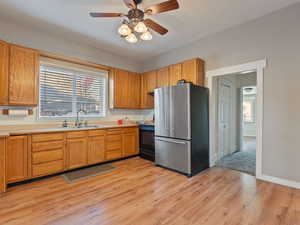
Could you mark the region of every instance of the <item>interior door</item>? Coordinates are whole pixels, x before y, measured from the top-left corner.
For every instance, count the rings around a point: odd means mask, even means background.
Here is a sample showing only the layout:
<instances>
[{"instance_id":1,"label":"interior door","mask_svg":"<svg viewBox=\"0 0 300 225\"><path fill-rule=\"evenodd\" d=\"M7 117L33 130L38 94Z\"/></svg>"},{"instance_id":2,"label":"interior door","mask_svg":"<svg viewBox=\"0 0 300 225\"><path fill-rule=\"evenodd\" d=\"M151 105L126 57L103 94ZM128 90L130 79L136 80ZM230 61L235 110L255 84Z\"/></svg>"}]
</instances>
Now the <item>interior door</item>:
<instances>
[{"instance_id":1,"label":"interior door","mask_svg":"<svg viewBox=\"0 0 300 225\"><path fill-rule=\"evenodd\" d=\"M231 91L232 85L230 81L225 79L220 79L219 82L219 98L218 96L219 102L219 148L220 158L221 158L229 154L230 154L230 126L231 104Z\"/></svg>"},{"instance_id":2,"label":"interior door","mask_svg":"<svg viewBox=\"0 0 300 225\"><path fill-rule=\"evenodd\" d=\"M170 135L170 87L163 87L165 88L161 88L155 89L155 134L156 136L169 137Z\"/></svg>"},{"instance_id":3,"label":"interior door","mask_svg":"<svg viewBox=\"0 0 300 225\"><path fill-rule=\"evenodd\" d=\"M170 137L180 139L190 140L191 138L191 132L190 103L190 85L188 84L183 84L185 85L171 86L170 89L170 93L171 99L170 104L171 108L170 113Z\"/></svg>"}]
</instances>

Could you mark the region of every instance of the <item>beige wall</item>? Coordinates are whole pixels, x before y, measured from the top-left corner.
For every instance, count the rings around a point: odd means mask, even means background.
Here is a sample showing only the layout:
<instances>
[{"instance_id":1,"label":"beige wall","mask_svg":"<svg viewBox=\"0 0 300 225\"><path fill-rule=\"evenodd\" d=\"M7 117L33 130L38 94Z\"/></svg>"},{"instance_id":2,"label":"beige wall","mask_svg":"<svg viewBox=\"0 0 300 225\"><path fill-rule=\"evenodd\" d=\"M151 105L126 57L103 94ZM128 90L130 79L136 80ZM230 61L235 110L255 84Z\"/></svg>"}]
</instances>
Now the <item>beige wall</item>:
<instances>
[{"instance_id":1,"label":"beige wall","mask_svg":"<svg viewBox=\"0 0 300 225\"><path fill-rule=\"evenodd\" d=\"M268 64L265 70L264 83L264 108L263 131L263 151L262 166L263 174L290 180L300 182L300 152L299 147L300 143L299 139L300 121L299 117L300 107L299 94L300 74L299 70L300 60L300 31L299 27L300 13L300 3L264 17L258 20L219 33L159 56L147 61L143 70L150 70L181 61L188 58L199 57L203 58L206 62L206 70L214 69L226 66L235 65L251 61L262 59L267 57Z\"/></svg>"},{"instance_id":2,"label":"beige wall","mask_svg":"<svg viewBox=\"0 0 300 225\"><path fill-rule=\"evenodd\" d=\"M125 69L132 71L140 71L140 64L135 62L134 60L129 60L124 57L121 57L105 51L64 39L61 37L47 34L23 25L16 24L6 20L0 19L0 40L4 40L8 42L13 43L54 53L77 58L87 61ZM115 121L127 117L134 120L152 119L152 111L132 110L108 110L106 118L93 119L89 119L95 121ZM37 120L36 110L35 108L33 116L21 117L14 117L2 115L0 109L0 126L13 124L49 123L49 121L41 121Z\"/></svg>"},{"instance_id":3,"label":"beige wall","mask_svg":"<svg viewBox=\"0 0 300 225\"><path fill-rule=\"evenodd\" d=\"M141 70L140 63L138 63L134 60L127 59L126 57L119 56L101 49L97 49L88 45L82 44L65 38L61 36L45 33L39 30L33 28L29 26L17 24L10 21L5 20L0 17L0 40L4 40L8 42L17 44L41 50L47 51L65 56L77 58L83 60L129 70L134 72L138 72Z\"/></svg>"}]
</instances>

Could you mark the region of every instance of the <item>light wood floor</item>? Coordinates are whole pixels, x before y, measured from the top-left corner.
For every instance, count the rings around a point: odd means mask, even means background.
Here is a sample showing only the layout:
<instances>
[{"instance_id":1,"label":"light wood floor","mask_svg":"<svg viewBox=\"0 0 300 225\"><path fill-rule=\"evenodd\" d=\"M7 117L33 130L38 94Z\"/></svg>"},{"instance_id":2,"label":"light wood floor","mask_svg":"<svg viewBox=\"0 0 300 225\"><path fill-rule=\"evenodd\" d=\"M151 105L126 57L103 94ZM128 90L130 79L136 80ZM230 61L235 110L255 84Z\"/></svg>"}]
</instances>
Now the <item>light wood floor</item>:
<instances>
[{"instance_id":1,"label":"light wood floor","mask_svg":"<svg viewBox=\"0 0 300 225\"><path fill-rule=\"evenodd\" d=\"M113 163L118 169L110 173L78 182L74 184L68 184L59 176L54 177L10 188L7 193L0 197L0 225L7 225L89 225L93 224L110 225L215 225L293 225L300 224L300 191L294 189L256 180L254 177L234 171L220 168L213 168L190 179L170 171L156 167L151 163L137 157L132 159Z\"/></svg>"}]
</instances>

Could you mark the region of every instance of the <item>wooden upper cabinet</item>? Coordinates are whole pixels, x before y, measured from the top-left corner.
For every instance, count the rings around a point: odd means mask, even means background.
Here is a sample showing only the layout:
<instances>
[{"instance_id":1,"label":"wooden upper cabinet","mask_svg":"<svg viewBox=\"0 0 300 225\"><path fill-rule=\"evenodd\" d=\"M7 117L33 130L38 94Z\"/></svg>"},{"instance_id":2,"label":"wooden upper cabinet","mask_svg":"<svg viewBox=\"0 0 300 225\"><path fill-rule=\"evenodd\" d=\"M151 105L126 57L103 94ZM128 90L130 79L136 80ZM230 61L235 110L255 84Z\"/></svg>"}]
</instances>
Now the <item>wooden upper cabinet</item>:
<instances>
[{"instance_id":1,"label":"wooden upper cabinet","mask_svg":"<svg viewBox=\"0 0 300 225\"><path fill-rule=\"evenodd\" d=\"M8 138L7 149L6 165L7 167L6 175L7 183L11 183L20 181L25 180L28 178L28 140L27 136L13 136Z\"/></svg>"},{"instance_id":2,"label":"wooden upper cabinet","mask_svg":"<svg viewBox=\"0 0 300 225\"><path fill-rule=\"evenodd\" d=\"M169 76L170 82L169 80L170 85L177 85L178 80L181 80L182 78L182 65L181 63L177 63L179 64L171 65L169 68L170 73Z\"/></svg>"},{"instance_id":3,"label":"wooden upper cabinet","mask_svg":"<svg viewBox=\"0 0 300 225\"><path fill-rule=\"evenodd\" d=\"M128 71L123 70L119 69L115 69L113 76L114 92L114 108L126 108L128 105L128 81L129 75Z\"/></svg>"},{"instance_id":4,"label":"wooden upper cabinet","mask_svg":"<svg viewBox=\"0 0 300 225\"><path fill-rule=\"evenodd\" d=\"M142 75L141 88L141 108L144 109L153 109L154 107L154 99L153 95L150 94L153 93L155 88L157 87L157 71L149 71L151 72L147 72Z\"/></svg>"},{"instance_id":5,"label":"wooden upper cabinet","mask_svg":"<svg viewBox=\"0 0 300 225\"><path fill-rule=\"evenodd\" d=\"M169 71L169 67L165 67L163 68L162 68L158 70L157 71L157 88L168 86L170 85Z\"/></svg>"},{"instance_id":6,"label":"wooden upper cabinet","mask_svg":"<svg viewBox=\"0 0 300 225\"><path fill-rule=\"evenodd\" d=\"M0 41L0 105L8 105L8 75L9 57L9 45L6 43L2 41Z\"/></svg>"},{"instance_id":7,"label":"wooden upper cabinet","mask_svg":"<svg viewBox=\"0 0 300 225\"><path fill-rule=\"evenodd\" d=\"M204 61L198 58L194 58L196 59L193 59L182 62L182 74L181 79L183 79L196 85L203 86L204 86Z\"/></svg>"},{"instance_id":8,"label":"wooden upper cabinet","mask_svg":"<svg viewBox=\"0 0 300 225\"><path fill-rule=\"evenodd\" d=\"M141 94L140 96L141 90L141 75L137 73L131 72L129 72L129 76L128 91L128 108L133 109L138 109L140 108L141 100Z\"/></svg>"},{"instance_id":9,"label":"wooden upper cabinet","mask_svg":"<svg viewBox=\"0 0 300 225\"><path fill-rule=\"evenodd\" d=\"M140 80L141 78L139 74L119 69L114 69L111 74L110 77L110 106L111 108L134 109L138 109L140 106Z\"/></svg>"},{"instance_id":10,"label":"wooden upper cabinet","mask_svg":"<svg viewBox=\"0 0 300 225\"><path fill-rule=\"evenodd\" d=\"M38 62L38 55L37 51L30 49L14 45L10 45L10 53L9 76L9 105L17 105L32 106L36 106L38 102L38 67L39 63Z\"/></svg>"}]
</instances>

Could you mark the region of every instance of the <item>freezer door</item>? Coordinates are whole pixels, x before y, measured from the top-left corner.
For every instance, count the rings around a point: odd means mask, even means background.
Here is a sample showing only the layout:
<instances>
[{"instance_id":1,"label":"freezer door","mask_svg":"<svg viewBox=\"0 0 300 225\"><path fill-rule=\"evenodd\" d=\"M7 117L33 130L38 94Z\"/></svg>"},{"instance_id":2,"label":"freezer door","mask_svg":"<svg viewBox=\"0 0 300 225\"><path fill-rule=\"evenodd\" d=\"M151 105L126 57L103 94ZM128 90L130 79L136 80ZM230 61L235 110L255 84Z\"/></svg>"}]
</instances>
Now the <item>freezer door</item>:
<instances>
[{"instance_id":1,"label":"freezer door","mask_svg":"<svg viewBox=\"0 0 300 225\"><path fill-rule=\"evenodd\" d=\"M191 139L191 115L190 108L191 110L190 101L190 84L183 84L185 85L172 86L170 92L171 99L170 106L171 107L170 114L170 137L175 138L189 140Z\"/></svg>"},{"instance_id":2,"label":"freezer door","mask_svg":"<svg viewBox=\"0 0 300 225\"><path fill-rule=\"evenodd\" d=\"M155 163L158 165L178 171L187 174L191 174L191 145L190 141L179 140L168 138L155 137Z\"/></svg>"},{"instance_id":3,"label":"freezer door","mask_svg":"<svg viewBox=\"0 0 300 225\"><path fill-rule=\"evenodd\" d=\"M165 88L161 88L155 89L155 135L159 136L168 137L170 136L170 87L163 87Z\"/></svg>"}]
</instances>

